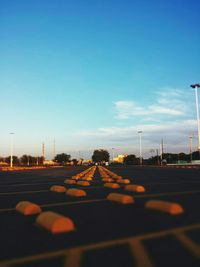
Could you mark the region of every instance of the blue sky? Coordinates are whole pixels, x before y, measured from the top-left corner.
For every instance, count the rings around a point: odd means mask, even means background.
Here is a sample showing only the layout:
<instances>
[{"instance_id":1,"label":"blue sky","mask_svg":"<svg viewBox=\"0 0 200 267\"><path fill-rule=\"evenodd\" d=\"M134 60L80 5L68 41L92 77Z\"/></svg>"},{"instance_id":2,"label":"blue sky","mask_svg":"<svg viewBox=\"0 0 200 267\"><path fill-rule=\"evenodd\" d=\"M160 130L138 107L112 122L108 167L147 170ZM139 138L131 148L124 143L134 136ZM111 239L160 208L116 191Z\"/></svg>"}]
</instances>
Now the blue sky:
<instances>
[{"instance_id":1,"label":"blue sky","mask_svg":"<svg viewBox=\"0 0 200 267\"><path fill-rule=\"evenodd\" d=\"M34 155L41 154L41 145L45 143L46 158L51 158L53 154L53 139L56 139L56 153L66 152L77 158L80 152L82 157L89 157L92 150L98 148L115 149L115 154L122 153L131 153L138 154L139 149L137 131L142 130L143 153L149 157L149 150L159 148L160 139L164 138L165 152L183 151L188 152L188 134L193 132L193 140L194 150L197 146L197 133L194 92L189 88L189 84L200 81L200 57L199 48L200 40L199 19L200 3L195 0L144 1L125 0L121 1L105 0L98 1L92 0L79 1L56 0L12 1L0 0L0 89L1 103L0 107L1 119L0 144L0 155L4 156L9 154L10 132L14 132L14 147L16 155L21 155L26 153Z\"/></svg>"}]
</instances>

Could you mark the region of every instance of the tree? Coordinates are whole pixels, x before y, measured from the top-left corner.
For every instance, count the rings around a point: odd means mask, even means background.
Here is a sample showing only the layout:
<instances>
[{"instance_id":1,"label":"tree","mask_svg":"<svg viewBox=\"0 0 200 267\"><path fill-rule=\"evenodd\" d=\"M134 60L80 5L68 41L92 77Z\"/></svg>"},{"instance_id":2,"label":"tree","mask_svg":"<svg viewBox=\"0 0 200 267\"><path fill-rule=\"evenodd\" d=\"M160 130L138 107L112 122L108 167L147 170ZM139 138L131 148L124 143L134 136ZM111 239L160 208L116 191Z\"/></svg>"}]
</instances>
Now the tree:
<instances>
[{"instance_id":1,"label":"tree","mask_svg":"<svg viewBox=\"0 0 200 267\"><path fill-rule=\"evenodd\" d=\"M36 165L38 161L38 165L39 163L39 159L36 157L30 156L32 155L25 155L27 154L23 155L20 159L20 163L23 165Z\"/></svg>"},{"instance_id":2,"label":"tree","mask_svg":"<svg viewBox=\"0 0 200 267\"><path fill-rule=\"evenodd\" d=\"M26 155L23 155L20 159L21 164L24 165L29 165L30 163L30 156Z\"/></svg>"},{"instance_id":3,"label":"tree","mask_svg":"<svg viewBox=\"0 0 200 267\"><path fill-rule=\"evenodd\" d=\"M124 163L127 165L134 165L138 164L138 160L134 154L131 154L127 156L124 158Z\"/></svg>"},{"instance_id":4,"label":"tree","mask_svg":"<svg viewBox=\"0 0 200 267\"><path fill-rule=\"evenodd\" d=\"M71 156L67 154L63 153L59 154L57 154L54 159L55 161L61 164L63 164L70 161Z\"/></svg>"},{"instance_id":5,"label":"tree","mask_svg":"<svg viewBox=\"0 0 200 267\"><path fill-rule=\"evenodd\" d=\"M6 160L2 157L0 157L0 162L4 162Z\"/></svg>"},{"instance_id":6,"label":"tree","mask_svg":"<svg viewBox=\"0 0 200 267\"><path fill-rule=\"evenodd\" d=\"M73 163L73 165L77 165L78 164L78 160L77 159L73 159L71 160Z\"/></svg>"},{"instance_id":7,"label":"tree","mask_svg":"<svg viewBox=\"0 0 200 267\"><path fill-rule=\"evenodd\" d=\"M178 154L178 157L180 161L189 161L189 159L188 155L182 152Z\"/></svg>"},{"instance_id":8,"label":"tree","mask_svg":"<svg viewBox=\"0 0 200 267\"><path fill-rule=\"evenodd\" d=\"M192 153L192 159L195 160L199 160L200 159L200 155L199 151L196 151Z\"/></svg>"},{"instance_id":9,"label":"tree","mask_svg":"<svg viewBox=\"0 0 200 267\"><path fill-rule=\"evenodd\" d=\"M12 157L13 161L14 166L15 165L19 165L19 160L17 156L14 156ZM10 164L11 158L11 156L7 157L6 156L5 161L6 163Z\"/></svg>"},{"instance_id":10,"label":"tree","mask_svg":"<svg viewBox=\"0 0 200 267\"><path fill-rule=\"evenodd\" d=\"M93 162L108 162L110 157L110 155L107 150L99 149L101 150L94 150L92 157Z\"/></svg>"}]
</instances>

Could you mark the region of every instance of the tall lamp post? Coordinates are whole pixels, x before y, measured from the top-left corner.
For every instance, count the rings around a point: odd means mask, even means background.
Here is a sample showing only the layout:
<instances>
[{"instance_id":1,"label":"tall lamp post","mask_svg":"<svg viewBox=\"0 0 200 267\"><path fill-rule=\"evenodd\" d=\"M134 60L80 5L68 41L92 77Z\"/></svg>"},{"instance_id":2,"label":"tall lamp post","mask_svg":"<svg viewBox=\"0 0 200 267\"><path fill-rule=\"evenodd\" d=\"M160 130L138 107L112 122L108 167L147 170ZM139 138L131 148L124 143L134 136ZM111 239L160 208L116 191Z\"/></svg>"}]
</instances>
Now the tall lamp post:
<instances>
[{"instance_id":1,"label":"tall lamp post","mask_svg":"<svg viewBox=\"0 0 200 267\"><path fill-rule=\"evenodd\" d=\"M10 168L13 168L13 137L14 133L10 133Z\"/></svg>"},{"instance_id":2,"label":"tall lamp post","mask_svg":"<svg viewBox=\"0 0 200 267\"><path fill-rule=\"evenodd\" d=\"M200 84L195 84L191 85L192 89L193 87L195 91L196 105L197 120L198 136L198 150L200 154L200 129L199 114L198 99L198 90L196 89L200 88Z\"/></svg>"},{"instance_id":3,"label":"tall lamp post","mask_svg":"<svg viewBox=\"0 0 200 267\"><path fill-rule=\"evenodd\" d=\"M142 142L141 137L142 131L138 131L139 136L139 140L140 152L140 165L142 165Z\"/></svg>"}]
</instances>

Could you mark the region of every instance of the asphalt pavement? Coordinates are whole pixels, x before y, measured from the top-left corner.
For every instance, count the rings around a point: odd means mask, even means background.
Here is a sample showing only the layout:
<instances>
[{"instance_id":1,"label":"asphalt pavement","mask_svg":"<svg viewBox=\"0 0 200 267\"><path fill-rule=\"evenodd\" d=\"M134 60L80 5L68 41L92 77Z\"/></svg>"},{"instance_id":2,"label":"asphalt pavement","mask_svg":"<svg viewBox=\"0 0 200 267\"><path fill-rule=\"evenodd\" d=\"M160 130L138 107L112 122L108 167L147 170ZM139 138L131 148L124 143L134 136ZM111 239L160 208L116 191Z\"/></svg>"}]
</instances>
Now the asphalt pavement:
<instances>
[{"instance_id":1,"label":"asphalt pavement","mask_svg":"<svg viewBox=\"0 0 200 267\"><path fill-rule=\"evenodd\" d=\"M181 266L200 266L200 169L180 169L137 166L125 166L107 167L113 172L131 181L131 184L142 185L147 189L141 193L125 191L121 183L119 189L105 188L97 169L89 187L64 184L64 179L68 179L88 168L80 166L71 167L52 168L37 170L30 170L7 172L0 172L0 266L25 266L88 267L111 266L120 267ZM39 205L43 211L52 211L70 218L74 222L75 230L69 233L53 234L35 224L38 215L25 216L17 212L15 206L21 201L30 201ZM172 215L165 212L148 209L144 206L148 200L160 200L180 204L184 212L177 215ZM87 196L78 198L69 196L64 193L58 193L50 191L51 185L61 185L67 188L79 188L86 192ZM108 194L115 192L133 196L134 204L125 204L117 203L107 200Z\"/></svg>"}]
</instances>

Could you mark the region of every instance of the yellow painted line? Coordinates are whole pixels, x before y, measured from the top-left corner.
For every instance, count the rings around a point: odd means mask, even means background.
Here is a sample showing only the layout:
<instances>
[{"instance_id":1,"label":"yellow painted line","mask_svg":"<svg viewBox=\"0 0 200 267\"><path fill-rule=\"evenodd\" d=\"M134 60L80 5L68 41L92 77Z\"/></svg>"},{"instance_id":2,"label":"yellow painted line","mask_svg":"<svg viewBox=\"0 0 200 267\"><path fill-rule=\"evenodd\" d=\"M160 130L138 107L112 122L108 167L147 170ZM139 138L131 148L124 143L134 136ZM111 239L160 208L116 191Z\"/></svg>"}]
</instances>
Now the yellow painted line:
<instances>
[{"instance_id":1,"label":"yellow painted line","mask_svg":"<svg viewBox=\"0 0 200 267\"><path fill-rule=\"evenodd\" d=\"M134 259L136 262L136 266L139 267L153 267L154 265L154 263L153 265L149 256L142 243L138 240L133 238L133 240L129 242L130 250L132 254L133 256L134 254Z\"/></svg>"},{"instance_id":2,"label":"yellow painted line","mask_svg":"<svg viewBox=\"0 0 200 267\"><path fill-rule=\"evenodd\" d=\"M99 202L108 201L105 199L95 199L93 200L89 200L77 201L65 202L55 203L40 205L42 207L52 207L61 206L74 205L79 204L92 203Z\"/></svg>"},{"instance_id":3,"label":"yellow painted line","mask_svg":"<svg viewBox=\"0 0 200 267\"><path fill-rule=\"evenodd\" d=\"M67 253L65 253L64 267L68 266L71 267L77 267L81 266L82 256L82 251L78 249L77 250L75 249L71 249L67 250Z\"/></svg>"},{"instance_id":4,"label":"yellow painted line","mask_svg":"<svg viewBox=\"0 0 200 267\"><path fill-rule=\"evenodd\" d=\"M122 244L127 244L129 245L134 256L136 256L137 262L136 267L142 267L147 265L140 265L144 262L148 263L147 267L151 267L151 263L145 250L145 256L148 257L144 260L139 258L138 252L133 252L135 247L137 251L139 247L138 245L138 241L148 240L154 238L166 236L169 234L173 234L176 236L176 232L184 232L197 229L200 229L200 224L194 224L187 226L179 227L161 231L144 234L143 235L133 236L126 238L119 239L115 240L110 240L92 244L88 245L83 245L78 247L74 247L66 249L38 254L33 255L20 258L4 260L0 261L0 266L23 264L41 260L54 258L60 256L65 256L66 258L65 263L65 267L80 267L82 253L92 250L99 249ZM73 265L71 265L71 260L67 261L68 256L72 258L73 256ZM193 255L194 253L193 249L192 251ZM137 264L139 260L139 265ZM77 261L75 260L77 257Z\"/></svg>"},{"instance_id":5,"label":"yellow painted line","mask_svg":"<svg viewBox=\"0 0 200 267\"><path fill-rule=\"evenodd\" d=\"M159 182L145 183L144 186L147 185L151 185L149 186L156 185L165 185L165 184L169 185L184 184L200 184L200 182L198 181L191 181L187 180L189 181L185 181L171 182Z\"/></svg>"},{"instance_id":6,"label":"yellow painted line","mask_svg":"<svg viewBox=\"0 0 200 267\"><path fill-rule=\"evenodd\" d=\"M158 193L153 194L149 194L135 195L134 198L139 198L154 197L170 196L182 195L193 194L195 194L200 193L200 190L196 190L198 191L190 191L174 192Z\"/></svg>"},{"instance_id":7,"label":"yellow painted line","mask_svg":"<svg viewBox=\"0 0 200 267\"><path fill-rule=\"evenodd\" d=\"M49 192L49 190L38 190L34 191L24 191L14 192L0 193L0 197L2 194L2 196L7 195L12 195L23 194L27 194L38 193Z\"/></svg>"},{"instance_id":8,"label":"yellow painted line","mask_svg":"<svg viewBox=\"0 0 200 267\"><path fill-rule=\"evenodd\" d=\"M14 208L6 208L4 209L0 209L0 213L3 212L16 211L16 209Z\"/></svg>"},{"instance_id":9,"label":"yellow painted line","mask_svg":"<svg viewBox=\"0 0 200 267\"><path fill-rule=\"evenodd\" d=\"M81 204L88 203L92 203L99 202L108 201L105 199L95 199L93 200L74 201L62 202L47 204L41 204L40 207L45 207L43 208L50 207L64 206L71 205ZM6 208L4 209L0 209L0 213L5 212L14 211L17 209L13 208Z\"/></svg>"},{"instance_id":10,"label":"yellow painted line","mask_svg":"<svg viewBox=\"0 0 200 267\"><path fill-rule=\"evenodd\" d=\"M200 245L195 243L187 236L185 234L178 231L175 234L176 238L182 243L180 244L183 244L186 249L187 249L198 258L200 258Z\"/></svg>"},{"instance_id":11,"label":"yellow painted line","mask_svg":"<svg viewBox=\"0 0 200 267\"><path fill-rule=\"evenodd\" d=\"M13 187L24 186L28 186L43 185L48 185L53 184L57 182L59 181L58 180L52 181L51 179L51 181L43 183L36 183L22 184L18 184L4 185L2 186ZM62 182L62 180L61 180L58 182Z\"/></svg>"}]
</instances>

